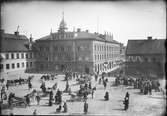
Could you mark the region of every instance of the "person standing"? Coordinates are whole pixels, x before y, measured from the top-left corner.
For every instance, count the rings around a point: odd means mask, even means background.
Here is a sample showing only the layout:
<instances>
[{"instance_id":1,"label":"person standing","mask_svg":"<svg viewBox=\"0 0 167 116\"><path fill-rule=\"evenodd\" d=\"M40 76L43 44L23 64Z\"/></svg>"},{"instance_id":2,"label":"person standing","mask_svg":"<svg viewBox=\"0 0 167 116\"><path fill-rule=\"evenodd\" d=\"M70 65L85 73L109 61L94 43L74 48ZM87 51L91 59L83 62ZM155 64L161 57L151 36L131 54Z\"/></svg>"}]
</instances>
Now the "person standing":
<instances>
[{"instance_id":1,"label":"person standing","mask_svg":"<svg viewBox=\"0 0 167 116\"><path fill-rule=\"evenodd\" d=\"M91 92L92 98L93 100L94 94L94 90L93 88Z\"/></svg>"},{"instance_id":2,"label":"person standing","mask_svg":"<svg viewBox=\"0 0 167 116\"><path fill-rule=\"evenodd\" d=\"M50 96L49 99L49 106L52 106L52 100Z\"/></svg>"},{"instance_id":3,"label":"person standing","mask_svg":"<svg viewBox=\"0 0 167 116\"><path fill-rule=\"evenodd\" d=\"M67 112L67 105L65 101L63 106L64 110L63 112Z\"/></svg>"},{"instance_id":4,"label":"person standing","mask_svg":"<svg viewBox=\"0 0 167 116\"><path fill-rule=\"evenodd\" d=\"M69 88L69 84L67 79L66 83L66 87L65 92L68 92Z\"/></svg>"},{"instance_id":5,"label":"person standing","mask_svg":"<svg viewBox=\"0 0 167 116\"><path fill-rule=\"evenodd\" d=\"M32 85L30 81L29 82L28 84L29 90L32 88Z\"/></svg>"},{"instance_id":6,"label":"person standing","mask_svg":"<svg viewBox=\"0 0 167 116\"><path fill-rule=\"evenodd\" d=\"M106 89L107 83L104 79L103 84L105 89Z\"/></svg>"},{"instance_id":7,"label":"person standing","mask_svg":"<svg viewBox=\"0 0 167 116\"><path fill-rule=\"evenodd\" d=\"M40 102L40 100L41 99L38 92L36 97L37 103L38 106Z\"/></svg>"},{"instance_id":8,"label":"person standing","mask_svg":"<svg viewBox=\"0 0 167 116\"><path fill-rule=\"evenodd\" d=\"M89 89L92 89L91 82L89 82Z\"/></svg>"},{"instance_id":9,"label":"person standing","mask_svg":"<svg viewBox=\"0 0 167 116\"><path fill-rule=\"evenodd\" d=\"M107 102L109 99L109 94L110 93L106 92L104 97Z\"/></svg>"},{"instance_id":10,"label":"person standing","mask_svg":"<svg viewBox=\"0 0 167 116\"><path fill-rule=\"evenodd\" d=\"M85 100L84 107L84 113L86 114L88 111L88 104Z\"/></svg>"},{"instance_id":11,"label":"person standing","mask_svg":"<svg viewBox=\"0 0 167 116\"><path fill-rule=\"evenodd\" d=\"M26 97L26 102L29 107L30 105L30 98L28 93L25 97Z\"/></svg>"},{"instance_id":12,"label":"person standing","mask_svg":"<svg viewBox=\"0 0 167 116\"><path fill-rule=\"evenodd\" d=\"M129 101L129 96L130 96L128 92L126 92L125 98L128 98Z\"/></svg>"},{"instance_id":13,"label":"person standing","mask_svg":"<svg viewBox=\"0 0 167 116\"><path fill-rule=\"evenodd\" d=\"M2 115L2 106L3 100L1 98L0 103L0 115Z\"/></svg>"},{"instance_id":14,"label":"person standing","mask_svg":"<svg viewBox=\"0 0 167 116\"><path fill-rule=\"evenodd\" d=\"M8 91L9 88L9 82L7 80L6 87Z\"/></svg>"},{"instance_id":15,"label":"person standing","mask_svg":"<svg viewBox=\"0 0 167 116\"><path fill-rule=\"evenodd\" d=\"M37 115L37 111L36 108L33 112L33 115Z\"/></svg>"},{"instance_id":16,"label":"person standing","mask_svg":"<svg viewBox=\"0 0 167 116\"><path fill-rule=\"evenodd\" d=\"M124 110L127 110L129 106L129 99L126 97L124 100Z\"/></svg>"},{"instance_id":17,"label":"person standing","mask_svg":"<svg viewBox=\"0 0 167 116\"><path fill-rule=\"evenodd\" d=\"M101 78L99 78L99 84L101 84Z\"/></svg>"},{"instance_id":18,"label":"person standing","mask_svg":"<svg viewBox=\"0 0 167 116\"><path fill-rule=\"evenodd\" d=\"M98 77L97 73L95 76L95 81L97 81Z\"/></svg>"},{"instance_id":19,"label":"person standing","mask_svg":"<svg viewBox=\"0 0 167 116\"><path fill-rule=\"evenodd\" d=\"M21 82L22 80L20 76L19 79L19 85L23 84Z\"/></svg>"},{"instance_id":20,"label":"person standing","mask_svg":"<svg viewBox=\"0 0 167 116\"><path fill-rule=\"evenodd\" d=\"M56 110L56 112L60 112L62 107L61 108L61 104L59 104L59 106Z\"/></svg>"}]
</instances>

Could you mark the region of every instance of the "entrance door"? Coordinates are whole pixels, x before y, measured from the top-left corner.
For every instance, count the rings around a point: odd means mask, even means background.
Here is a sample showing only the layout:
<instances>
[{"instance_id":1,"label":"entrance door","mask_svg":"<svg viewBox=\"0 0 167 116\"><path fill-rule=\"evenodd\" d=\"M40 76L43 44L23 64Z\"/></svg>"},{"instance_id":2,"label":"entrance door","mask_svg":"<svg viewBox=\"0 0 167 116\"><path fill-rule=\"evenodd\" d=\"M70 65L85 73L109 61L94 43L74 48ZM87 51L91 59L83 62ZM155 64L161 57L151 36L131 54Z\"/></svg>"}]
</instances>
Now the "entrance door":
<instances>
[{"instance_id":1,"label":"entrance door","mask_svg":"<svg viewBox=\"0 0 167 116\"><path fill-rule=\"evenodd\" d=\"M89 73L89 68L85 67L85 71L88 75Z\"/></svg>"},{"instance_id":2,"label":"entrance door","mask_svg":"<svg viewBox=\"0 0 167 116\"><path fill-rule=\"evenodd\" d=\"M62 73L65 69L65 67L62 63L61 68Z\"/></svg>"},{"instance_id":3,"label":"entrance door","mask_svg":"<svg viewBox=\"0 0 167 116\"><path fill-rule=\"evenodd\" d=\"M40 64L40 70L43 71L44 69L44 68L43 64Z\"/></svg>"}]
</instances>

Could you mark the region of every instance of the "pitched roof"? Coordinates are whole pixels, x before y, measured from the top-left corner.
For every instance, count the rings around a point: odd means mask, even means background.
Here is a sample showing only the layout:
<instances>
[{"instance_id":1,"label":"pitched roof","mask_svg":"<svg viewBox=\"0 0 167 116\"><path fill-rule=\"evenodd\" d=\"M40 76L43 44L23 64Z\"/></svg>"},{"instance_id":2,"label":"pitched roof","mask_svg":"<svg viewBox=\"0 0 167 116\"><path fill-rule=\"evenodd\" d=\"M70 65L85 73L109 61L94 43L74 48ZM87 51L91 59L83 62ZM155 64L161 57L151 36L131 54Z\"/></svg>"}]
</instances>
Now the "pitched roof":
<instances>
[{"instance_id":1,"label":"pitched roof","mask_svg":"<svg viewBox=\"0 0 167 116\"><path fill-rule=\"evenodd\" d=\"M166 53L165 48L165 43L166 39L155 39L151 40L128 40L128 42L126 50L126 54L128 55L132 54L130 55L135 54L164 54Z\"/></svg>"},{"instance_id":2,"label":"pitched roof","mask_svg":"<svg viewBox=\"0 0 167 116\"><path fill-rule=\"evenodd\" d=\"M24 51L28 51L28 43L29 41L27 37L23 35L17 35L13 34L1 33L1 38L0 42L1 40L0 52L9 52Z\"/></svg>"},{"instance_id":3,"label":"pitched roof","mask_svg":"<svg viewBox=\"0 0 167 116\"><path fill-rule=\"evenodd\" d=\"M66 32L64 33L68 35L69 34L74 35L71 37L67 37L67 39L76 39L74 40L79 39L94 39L102 41L106 41L105 40L103 37L103 35L99 34L101 35L92 33L82 31L80 32ZM43 37L37 40L37 41L40 40L51 40L52 37L55 38L55 36L59 33L52 33L52 35L51 37L51 34ZM120 43L115 40L110 39L109 41L107 38L106 42L107 41L115 43ZM64 40L66 39L53 39L56 40Z\"/></svg>"}]
</instances>

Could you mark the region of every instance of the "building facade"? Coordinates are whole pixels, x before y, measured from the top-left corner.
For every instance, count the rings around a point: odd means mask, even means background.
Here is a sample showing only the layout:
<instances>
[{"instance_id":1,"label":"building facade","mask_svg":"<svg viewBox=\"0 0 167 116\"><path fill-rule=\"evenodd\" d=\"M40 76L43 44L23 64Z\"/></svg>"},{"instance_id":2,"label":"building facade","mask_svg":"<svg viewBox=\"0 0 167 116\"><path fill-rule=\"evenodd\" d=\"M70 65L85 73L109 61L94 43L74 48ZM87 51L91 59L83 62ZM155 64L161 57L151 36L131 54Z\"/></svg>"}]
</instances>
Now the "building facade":
<instances>
[{"instance_id":1,"label":"building facade","mask_svg":"<svg viewBox=\"0 0 167 116\"><path fill-rule=\"evenodd\" d=\"M144 40L129 40L128 43L126 51L126 64L125 71L126 75L130 75L134 76L141 77L141 75L154 78L160 77L164 77L165 75L166 54L165 45L166 39L152 39L152 37L148 37L148 39Z\"/></svg>"},{"instance_id":2,"label":"building facade","mask_svg":"<svg viewBox=\"0 0 167 116\"><path fill-rule=\"evenodd\" d=\"M74 32L67 31L67 26L63 18L61 22L59 27L58 32L54 33L51 32L50 34L35 41L35 44L36 48L34 51L36 60L35 63L35 69L38 71L44 71L61 72L69 70L77 72L93 73L97 73L97 72L101 73L105 71L106 72L111 70L118 65L118 63L120 60L120 45L121 44L114 40L113 41L113 37L107 34L102 35L102 34L95 33L91 33L90 34L88 30L84 31L81 31L81 29L77 29L77 31L72 31Z\"/></svg>"},{"instance_id":3,"label":"building facade","mask_svg":"<svg viewBox=\"0 0 167 116\"><path fill-rule=\"evenodd\" d=\"M26 36L22 35L20 35L18 31L13 34L4 33L4 30L1 30L1 39L0 56L0 74L2 78L4 76L2 75L17 73L23 73L30 70L33 70L34 66L34 58L33 51L31 49L31 42ZM32 38L29 39L32 40Z\"/></svg>"}]
</instances>

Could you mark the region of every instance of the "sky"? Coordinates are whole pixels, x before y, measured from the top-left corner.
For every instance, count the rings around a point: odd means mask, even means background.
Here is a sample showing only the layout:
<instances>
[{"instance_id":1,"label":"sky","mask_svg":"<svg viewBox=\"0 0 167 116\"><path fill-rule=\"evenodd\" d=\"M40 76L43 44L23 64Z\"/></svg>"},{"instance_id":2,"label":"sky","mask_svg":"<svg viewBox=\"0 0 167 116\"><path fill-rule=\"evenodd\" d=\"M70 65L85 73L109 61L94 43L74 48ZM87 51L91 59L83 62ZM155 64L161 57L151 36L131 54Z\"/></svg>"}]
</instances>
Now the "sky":
<instances>
[{"instance_id":1,"label":"sky","mask_svg":"<svg viewBox=\"0 0 167 116\"><path fill-rule=\"evenodd\" d=\"M14 33L17 29L18 24L19 26L19 33L25 35L29 38L31 33L34 39L34 40L50 34L51 28L53 33L58 30L60 22L62 19L62 12L64 12L64 19L67 24L68 31L73 31L73 29L81 28L82 31L88 30L92 33L97 32L103 34L105 31L111 33L116 41L126 44L129 39L147 39L147 36L151 36L158 39L166 39L166 9L165 2L160 0L156 1L143 0L141 1L102 1L104 2L96 1L86 1L88 2L80 1L71 1L67 2L63 1L64 2L58 1L41 1L16 2L3 2L1 5L1 28L4 29L6 33Z\"/></svg>"}]
</instances>

